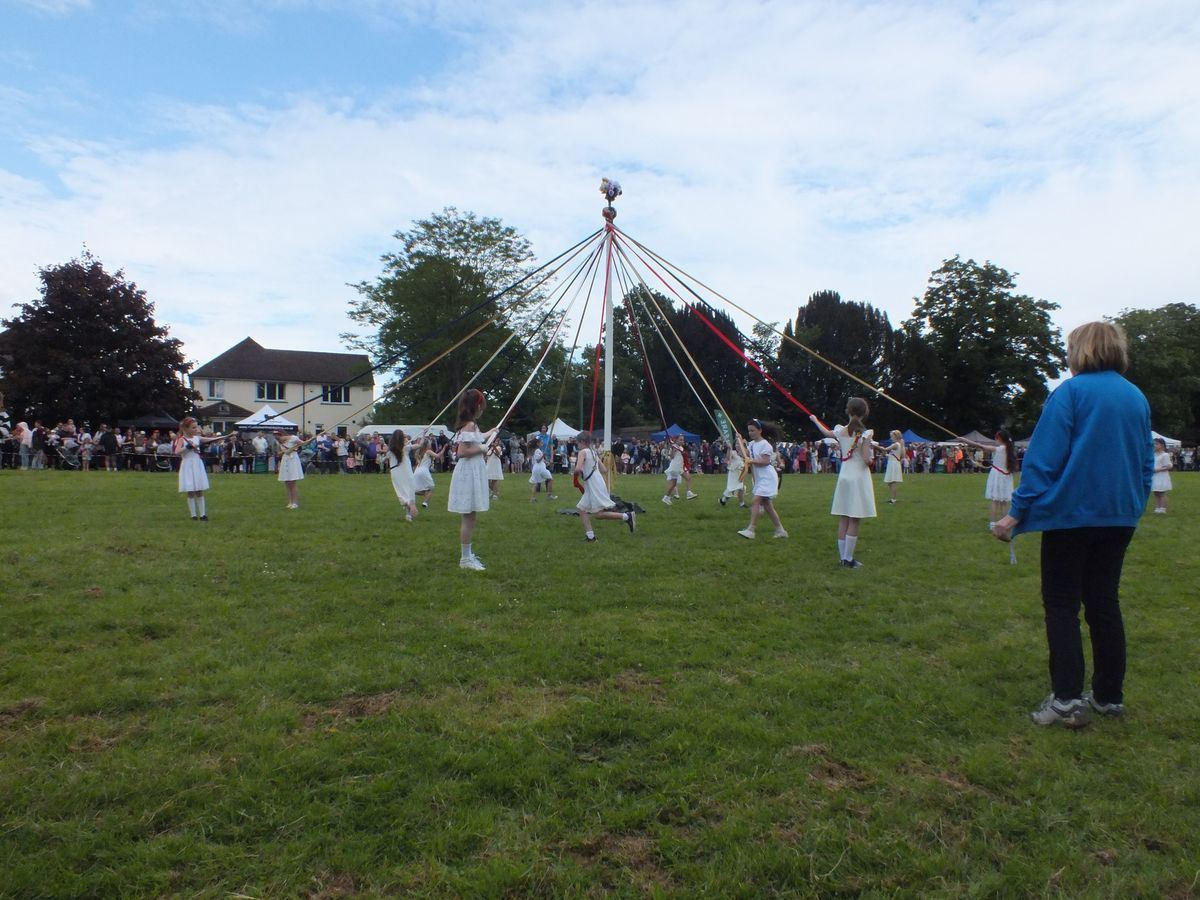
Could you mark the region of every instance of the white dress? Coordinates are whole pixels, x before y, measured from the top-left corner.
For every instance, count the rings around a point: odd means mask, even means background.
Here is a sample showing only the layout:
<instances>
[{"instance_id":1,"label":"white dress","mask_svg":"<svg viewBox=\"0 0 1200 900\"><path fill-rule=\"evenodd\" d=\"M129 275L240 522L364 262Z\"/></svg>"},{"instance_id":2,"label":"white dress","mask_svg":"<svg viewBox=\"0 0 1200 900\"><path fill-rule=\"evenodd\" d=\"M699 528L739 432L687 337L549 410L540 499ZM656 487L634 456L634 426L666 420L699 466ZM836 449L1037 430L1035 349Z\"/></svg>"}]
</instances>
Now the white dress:
<instances>
[{"instance_id":1,"label":"white dress","mask_svg":"<svg viewBox=\"0 0 1200 900\"><path fill-rule=\"evenodd\" d=\"M735 452L730 454L727 473L727 482L724 494L730 496L734 495L738 490L742 489L741 480L745 467L745 463L740 454Z\"/></svg>"},{"instance_id":2,"label":"white dress","mask_svg":"<svg viewBox=\"0 0 1200 900\"><path fill-rule=\"evenodd\" d=\"M903 482L903 470L901 460L903 453L903 447L895 442L888 450L888 456L884 478L884 483Z\"/></svg>"},{"instance_id":3,"label":"white dress","mask_svg":"<svg viewBox=\"0 0 1200 900\"><path fill-rule=\"evenodd\" d=\"M435 485L431 471L432 459L429 455L425 454L414 469L412 474L413 486L415 493L421 493L433 490Z\"/></svg>"},{"instance_id":4,"label":"white dress","mask_svg":"<svg viewBox=\"0 0 1200 900\"><path fill-rule=\"evenodd\" d=\"M993 452L992 461L985 488L985 498L992 501L1007 502L1011 500L1013 492L1013 479L1007 458L1007 450L1002 444Z\"/></svg>"},{"instance_id":5,"label":"white dress","mask_svg":"<svg viewBox=\"0 0 1200 900\"><path fill-rule=\"evenodd\" d=\"M389 472L393 488L400 502L406 505L413 503L415 499L415 480L408 446L402 452L402 458L398 460L393 452L389 451L387 455L389 463Z\"/></svg>"},{"instance_id":6,"label":"white dress","mask_svg":"<svg viewBox=\"0 0 1200 900\"><path fill-rule=\"evenodd\" d=\"M504 480L504 475L502 462L499 454L488 454L486 461L487 481L500 481Z\"/></svg>"},{"instance_id":7,"label":"white dress","mask_svg":"<svg viewBox=\"0 0 1200 900\"><path fill-rule=\"evenodd\" d=\"M201 441L199 436L185 438L181 451L181 461L179 471L179 492L188 492L205 491L209 489L209 483L202 459L200 455Z\"/></svg>"},{"instance_id":8,"label":"white dress","mask_svg":"<svg viewBox=\"0 0 1200 900\"><path fill-rule=\"evenodd\" d=\"M486 465L483 454L478 454L464 456L460 454L452 474L448 499L448 511L465 514L489 510L489 493ZM485 436L477 431L460 431L454 440L460 445L474 445L482 447Z\"/></svg>"},{"instance_id":9,"label":"white dress","mask_svg":"<svg viewBox=\"0 0 1200 900\"><path fill-rule=\"evenodd\" d=\"M1169 472L1165 471L1155 471L1153 475L1151 487L1152 492L1167 492L1172 490L1172 484ZM1154 469L1171 468L1171 459L1169 454L1165 452L1155 453Z\"/></svg>"},{"instance_id":10,"label":"white dress","mask_svg":"<svg viewBox=\"0 0 1200 900\"><path fill-rule=\"evenodd\" d=\"M752 460L757 459L766 454L771 462L767 465L752 465L753 483L753 496L760 497L773 498L778 494L779 476L774 464L776 457L775 451L768 441L761 439L751 442L748 446L748 455Z\"/></svg>"},{"instance_id":11,"label":"white dress","mask_svg":"<svg viewBox=\"0 0 1200 900\"><path fill-rule=\"evenodd\" d=\"M598 461L595 451L589 448L584 448L581 452L584 460L578 477L585 488L583 494L576 507L593 514L616 506L610 496L603 475L598 469Z\"/></svg>"},{"instance_id":12,"label":"white dress","mask_svg":"<svg viewBox=\"0 0 1200 900\"><path fill-rule=\"evenodd\" d=\"M286 438L281 445L283 451L279 465L278 474L278 481L283 482L296 481L304 479L303 466L299 452L301 442L299 438L293 435Z\"/></svg>"},{"instance_id":13,"label":"white dress","mask_svg":"<svg viewBox=\"0 0 1200 900\"><path fill-rule=\"evenodd\" d=\"M666 471L666 478L670 481L677 481L681 479L684 471L683 452L677 448L673 449L669 464Z\"/></svg>"},{"instance_id":14,"label":"white dress","mask_svg":"<svg viewBox=\"0 0 1200 900\"><path fill-rule=\"evenodd\" d=\"M832 430L841 450L842 461L834 494L831 510L831 515L858 518L876 517L873 479L866 459L870 449L873 432L868 430L856 436L850 433L845 426L838 425Z\"/></svg>"},{"instance_id":15,"label":"white dress","mask_svg":"<svg viewBox=\"0 0 1200 900\"><path fill-rule=\"evenodd\" d=\"M528 483L533 484L538 484L552 480L552 476L545 462L545 453L539 448L534 451L532 462L532 473Z\"/></svg>"}]
</instances>

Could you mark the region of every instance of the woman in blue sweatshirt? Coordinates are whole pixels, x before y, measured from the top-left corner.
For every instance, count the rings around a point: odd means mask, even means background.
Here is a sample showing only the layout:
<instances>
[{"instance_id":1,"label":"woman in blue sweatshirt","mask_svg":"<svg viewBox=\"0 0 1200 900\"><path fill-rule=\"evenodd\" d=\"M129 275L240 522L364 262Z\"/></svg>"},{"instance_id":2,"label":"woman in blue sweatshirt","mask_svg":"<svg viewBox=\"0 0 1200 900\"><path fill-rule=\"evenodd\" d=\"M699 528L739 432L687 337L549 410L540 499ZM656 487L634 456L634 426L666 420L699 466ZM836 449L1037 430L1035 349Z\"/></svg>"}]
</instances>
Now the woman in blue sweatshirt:
<instances>
[{"instance_id":1,"label":"woman in blue sweatshirt","mask_svg":"<svg viewBox=\"0 0 1200 900\"><path fill-rule=\"evenodd\" d=\"M1047 400L1023 461L1020 485L1014 492L1009 514L996 522L993 531L1003 541L1025 531L1042 531L1041 572L1052 694L1030 717L1039 725L1061 724L1075 728L1088 724L1090 710L1106 716L1122 716L1126 647L1118 590L1124 555L1148 500L1154 467L1148 403L1142 393L1120 374L1128 367L1124 332L1110 322L1091 322L1073 330L1068 338L1068 364L1073 376L1058 386ZM1082 603L1089 628L1093 659L1092 691L1084 693L1084 657L1078 614Z\"/></svg>"}]
</instances>

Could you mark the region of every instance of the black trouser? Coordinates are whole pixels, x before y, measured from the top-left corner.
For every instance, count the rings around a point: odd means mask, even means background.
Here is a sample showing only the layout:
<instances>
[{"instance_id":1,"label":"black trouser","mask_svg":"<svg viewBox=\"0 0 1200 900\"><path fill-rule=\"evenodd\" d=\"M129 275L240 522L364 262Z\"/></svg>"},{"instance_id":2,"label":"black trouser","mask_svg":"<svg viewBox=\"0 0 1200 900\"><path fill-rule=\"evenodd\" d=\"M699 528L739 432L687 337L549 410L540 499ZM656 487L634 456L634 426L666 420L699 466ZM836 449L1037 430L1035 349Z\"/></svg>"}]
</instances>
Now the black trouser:
<instances>
[{"instance_id":1,"label":"black trouser","mask_svg":"<svg viewBox=\"0 0 1200 900\"><path fill-rule=\"evenodd\" d=\"M1053 693L1058 699L1075 699L1081 697L1084 681L1084 656L1078 615L1081 604L1089 627L1093 660L1092 690L1096 700L1103 703L1123 703L1123 683L1126 665L1126 643L1118 591L1124 556L1134 532L1132 527L1095 527L1047 531L1042 535L1041 558L1042 592L1049 653L1049 667Z\"/></svg>"}]
</instances>

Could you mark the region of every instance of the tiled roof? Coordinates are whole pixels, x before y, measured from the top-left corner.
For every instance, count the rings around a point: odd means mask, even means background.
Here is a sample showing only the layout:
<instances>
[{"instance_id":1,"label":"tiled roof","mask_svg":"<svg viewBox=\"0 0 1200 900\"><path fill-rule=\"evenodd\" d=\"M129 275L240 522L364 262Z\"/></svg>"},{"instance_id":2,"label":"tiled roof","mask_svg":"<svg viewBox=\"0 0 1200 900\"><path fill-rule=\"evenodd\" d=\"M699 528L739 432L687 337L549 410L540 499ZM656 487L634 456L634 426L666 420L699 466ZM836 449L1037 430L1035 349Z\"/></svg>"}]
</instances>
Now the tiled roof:
<instances>
[{"instance_id":1,"label":"tiled roof","mask_svg":"<svg viewBox=\"0 0 1200 900\"><path fill-rule=\"evenodd\" d=\"M196 418L207 421L216 418L234 418L241 419L251 415L252 411L226 401L221 400L196 409L195 414Z\"/></svg>"},{"instance_id":2,"label":"tiled roof","mask_svg":"<svg viewBox=\"0 0 1200 900\"><path fill-rule=\"evenodd\" d=\"M325 384L343 384L371 367L370 359L366 354L299 351L267 349L248 337L241 342L191 373L193 379L212 378L259 381L298 382ZM373 376L368 374L356 381L355 386L374 386Z\"/></svg>"}]
</instances>

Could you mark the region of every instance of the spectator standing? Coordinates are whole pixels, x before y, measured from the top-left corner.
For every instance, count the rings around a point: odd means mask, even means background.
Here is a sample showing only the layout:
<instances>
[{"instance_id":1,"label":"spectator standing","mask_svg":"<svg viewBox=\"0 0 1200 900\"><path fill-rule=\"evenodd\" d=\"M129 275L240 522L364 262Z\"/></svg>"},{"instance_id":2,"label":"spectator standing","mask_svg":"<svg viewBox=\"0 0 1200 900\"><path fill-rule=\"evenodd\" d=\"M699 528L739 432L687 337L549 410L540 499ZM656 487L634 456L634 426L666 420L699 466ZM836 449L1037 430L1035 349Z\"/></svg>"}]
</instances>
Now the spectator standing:
<instances>
[{"instance_id":1,"label":"spectator standing","mask_svg":"<svg viewBox=\"0 0 1200 900\"><path fill-rule=\"evenodd\" d=\"M1068 335L1068 366L1073 376L1060 384L1047 400L1023 460L1021 482L1013 494L1009 513L997 522L992 532L1003 541L1026 531L1042 531L1041 584L1052 692L1030 716L1036 725L1077 728L1088 724L1091 712L1114 717L1124 714L1123 684L1126 670L1126 639L1118 592L1124 556L1147 502L1154 473L1154 454L1150 434L1149 406L1143 394L1122 376L1129 362L1122 329L1110 322L1093 322L1078 327ZM1084 693L1084 657L1078 613L1082 604L1089 627L1093 660L1092 691Z\"/></svg>"}]
</instances>

